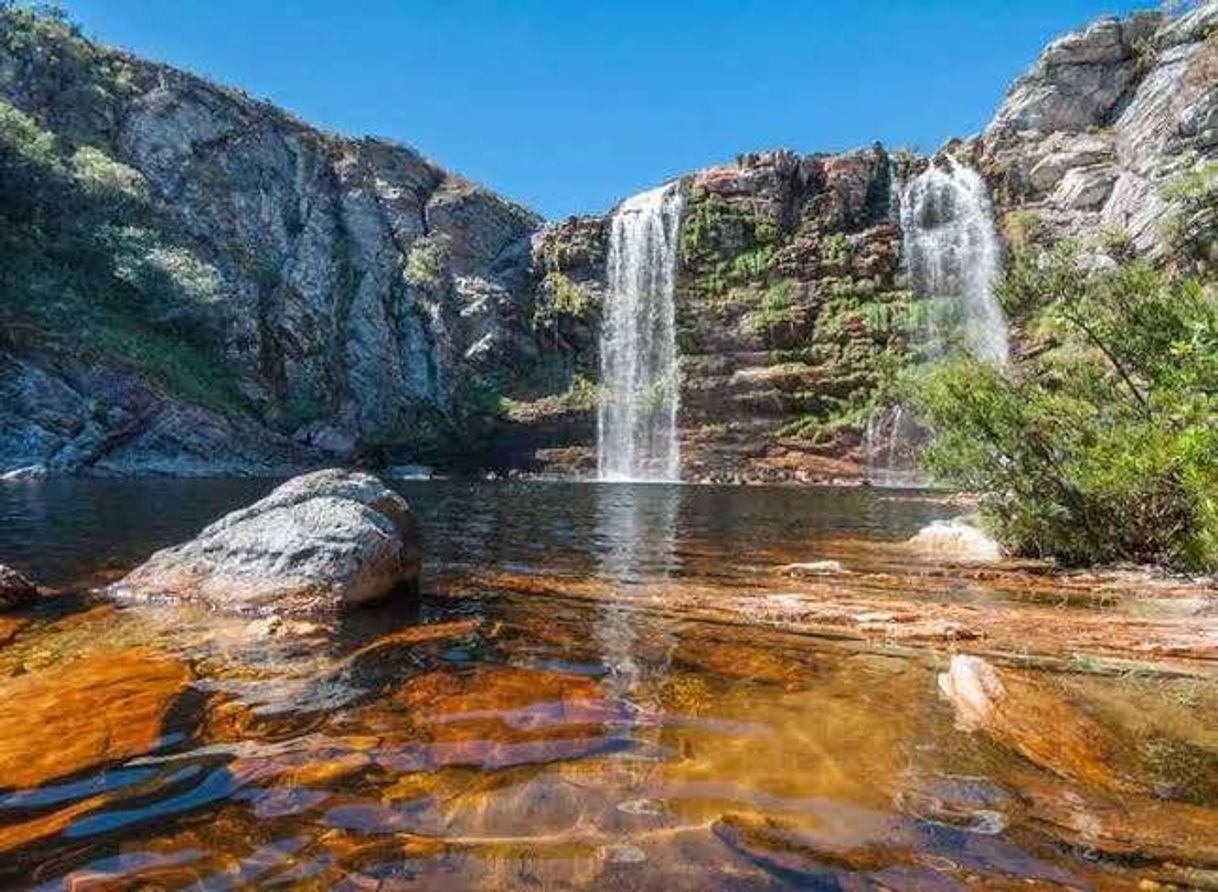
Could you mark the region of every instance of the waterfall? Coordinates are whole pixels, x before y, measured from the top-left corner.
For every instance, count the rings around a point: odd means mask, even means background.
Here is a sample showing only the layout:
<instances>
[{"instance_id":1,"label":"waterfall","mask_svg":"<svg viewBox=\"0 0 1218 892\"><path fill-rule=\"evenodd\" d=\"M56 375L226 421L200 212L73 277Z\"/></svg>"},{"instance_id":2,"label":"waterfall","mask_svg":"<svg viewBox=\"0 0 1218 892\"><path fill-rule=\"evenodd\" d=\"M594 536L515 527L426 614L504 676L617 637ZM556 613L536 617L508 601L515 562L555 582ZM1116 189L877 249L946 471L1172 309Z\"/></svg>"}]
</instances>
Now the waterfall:
<instances>
[{"instance_id":1,"label":"waterfall","mask_svg":"<svg viewBox=\"0 0 1218 892\"><path fill-rule=\"evenodd\" d=\"M951 299L958 302L957 317L950 325L958 328L965 348L977 359L1003 364L1009 356L1009 334L1005 318L993 292L1001 273L1002 254L986 185L977 172L948 156L944 165L935 163L906 186L901 201L901 222L908 268L914 291L921 297ZM937 353L943 353L950 334L937 308L930 309L930 327Z\"/></svg>"},{"instance_id":2,"label":"waterfall","mask_svg":"<svg viewBox=\"0 0 1218 892\"><path fill-rule=\"evenodd\" d=\"M922 299L943 301L926 305L929 356L940 358L958 344L979 360L1005 365L1009 356L1008 324L993 291L1002 273L1002 254L986 184L977 172L948 156L900 188L894 180L892 195L902 231L907 269L914 293ZM879 486L916 486L924 483L916 469L917 442L925 435L914 414L898 404L878 408L868 423L863 440L869 480Z\"/></svg>"},{"instance_id":3,"label":"waterfall","mask_svg":"<svg viewBox=\"0 0 1218 892\"><path fill-rule=\"evenodd\" d=\"M679 381L675 333L674 294L682 197L677 182L633 197L622 204L613 216L608 259L608 291L601 338L601 385L598 412L598 471L601 480L678 480L680 476L680 448L678 434Z\"/></svg>"}]
</instances>

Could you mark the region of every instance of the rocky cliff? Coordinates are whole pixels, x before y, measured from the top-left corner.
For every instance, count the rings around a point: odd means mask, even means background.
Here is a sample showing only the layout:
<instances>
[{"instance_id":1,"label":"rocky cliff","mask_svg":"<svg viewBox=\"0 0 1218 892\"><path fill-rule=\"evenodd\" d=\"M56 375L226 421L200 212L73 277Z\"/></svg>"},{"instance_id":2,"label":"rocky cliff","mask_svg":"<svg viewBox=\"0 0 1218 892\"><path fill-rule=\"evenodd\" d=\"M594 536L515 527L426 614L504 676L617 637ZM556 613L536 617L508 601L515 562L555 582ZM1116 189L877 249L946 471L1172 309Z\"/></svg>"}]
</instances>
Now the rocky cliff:
<instances>
[{"instance_id":1,"label":"rocky cliff","mask_svg":"<svg viewBox=\"0 0 1218 892\"><path fill-rule=\"evenodd\" d=\"M771 152L741 156L732 166L708 169L683 178L686 200L677 313L683 373L682 422L686 475L693 480L824 480L858 479L867 473L863 431L875 413L877 392L911 354L918 322L904 269L898 211L903 182L936 160L877 148L833 156ZM944 150L976 166L989 182L1000 227L1011 242L1072 240L1089 263L1104 264L1135 255L1211 271L1218 262L1218 185L1218 2L1211 0L1174 19L1155 13L1104 19L1054 41L1009 92L984 134L949 143ZM603 286L603 256L590 251L589 232L604 232L605 221L591 218L550 227L540 237L561 268L596 294Z\"/></svg>"},{"instance_id":2,"label":"rocky cliff","mask_svg":"<svg viewBox=\"0 0 1218 892\"><path fill-rule=\"evenodd\" d=\"M197 473L257 471L332 460L419 458L477 450L503 381L527 377L540 354L529 311L531 238L541 221L530 212L439 168L410 149L375 139L347 140L315 130L269 105L178 71L93 44L60 19L8 8L0 12L0 204L6 219L5 290L0 306L0 471L31 465L57 471Z\"/></svg>"},{"instance_id":3,"label":"rocky cliff","mask_svg":"<svg viewBox=\"0 0 1218 892\"><path fill-rule=\"evenodd\" d=\"M1213 223L1196 217L1208 208L1190 207L1188 182L1218 156L1218 3L1206 1L1182 17L1167 19L1156 13L1104 19L1052 42L1029 72L1014 85L986 131L968 146L993 188L999 207L1010 218L1028 220L1032 214L1055 234L1078 239L1100 252L1127 249L1164 259L1175 250L1202 247L1206 241L1195 228Z\"/></svg>"},{"instance_id":4,"label":"rocky cliff","mask_svg":"<svg viewBox=\"0 0 1218 892\"><path fill-rule=\"evenodd\" d=\"M348 140L315 130L264 102L87 41L63 20L8 8L0 15L0 419L0 472L169 473L262 472L323 462L421 462L578 471L594 466L598 326L605 294L608 217L591 216L550 223L400 146L373 139ZM875 412L877 394L908 356L918 317L904 277L898 207L902 182L934 160L875 148L838 155L761 152L681 178L685 198L677 298L685 469L690 479L815 481L863 475L862 430ZM983 172L1011 243L1052 235L1082 241L1093 263L1137 252L1167 262L1212 270L1218 237L1213 160L1218 151L1218 0L1209 0L1184 16L1105 19L1055 41L1010 91L986 132L947 147Z\"/></svg>"}]
</instances>

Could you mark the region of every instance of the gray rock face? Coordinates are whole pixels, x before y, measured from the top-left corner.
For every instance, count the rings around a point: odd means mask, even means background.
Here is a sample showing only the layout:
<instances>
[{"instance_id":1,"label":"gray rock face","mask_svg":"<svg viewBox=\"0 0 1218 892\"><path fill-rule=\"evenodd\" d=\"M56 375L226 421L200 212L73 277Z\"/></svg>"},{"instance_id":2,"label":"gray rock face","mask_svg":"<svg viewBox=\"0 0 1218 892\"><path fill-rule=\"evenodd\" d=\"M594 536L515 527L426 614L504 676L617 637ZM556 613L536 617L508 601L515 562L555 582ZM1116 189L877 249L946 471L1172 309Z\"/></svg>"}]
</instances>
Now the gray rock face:
<instances>
[{"instance_id":1,"label":"gray rock face","mask_svg":"<svg viewBox=\"0 0 1218 892\"><path fill-rule=\"evenodd\" d=\"M219 274L219 288L207 311L221 337L222 362L247 408L240 419L199 412L119 363L96 363L111 375L63 375L40 332L31 335L39 349L0 352L0 363L19 370L19 379L0 378L7 391L5 432L0 433L0 473L37 462L56 470L109 472L145 466L151 440L213 472L260 471L270 452L307 466L320 454L344 460L370 448L399 447L407 456L449 446L464 430L469 379L486 370L462 365L467 352L490 334L500 346L494 361L523 365L531 348L524 315L471 307L470 293L496 289L505 302L526 302L530 239L541 223L533 213L442 170L410 149L375 139L346 140L315 130L273 107L184 73L49 30L30 40L0 40L0 96L66 139L90 144L134 171L154 204L160 227ZM115 394L116 390L159 391L155 412L142 407L147 399ZM230 428L200 445L191 431L205 414L204 429Z\"/></svg>"},{"instance_id":2,"label":"gray rock face","mask_svg":"<svg viewBox=\"0 0 1218 892\"><path fill-rule=\"evenodd\" d=\"M419 532L407 502L372 475L335 470L324 470L293 479L257 503L227 515L184 544L159 552L113 587L113 592L123 598L199 602L222 611L278 615L329 612L379 601L417 585L421 563Z\"/></svg>"},{"instance_id":3,"label":"gray rock face","mask_svg":"<svg viewBox=\"0 0 1218 892\"><path fill-rule=\"evenodd\" d=\"M20 481L61 474L198 476L221 473L237 475L282 473L302 462L321 463L323 452L263 428L252 419L230 418L175 398L120 364L103 361L86 362L54 348L14 345L5 350L0 340L0 469L0 481Z\"/></svg>"},{"instance_id":4,"label":"gray rock face","mask_svg":"<svg viewBox=\"0 0 1218 892\"><path fill-rule=\"evenodd\" d=\"M1165 187L1174 178L1218 156L1218 0L1208 0L1184 16L1166 20L1155 14L1140 14L1124 20L1106 19L1051 43L1029 73L1013 86L978 146L978 162L994 187L998 204L1003 211L1036 211L1062 236L1094 241L1101 233L1121 233L1144 255L1165 253L1164 226L1175 209L1164 196Z\"/></svg>"},{"instance_id":5,"label":"gray rock face","mask_svg":"<svg viewBox=\"0 0 1218 892\"><path fill-rule=\"evenodd\" d=\"M1135 78L1137 61L1133 49L1124 38L1122 23L1114 19L1106 19L1055 41L1045 50L1034 69L1015 84L990 128L990 132L1005 130L1032 130L1082 132L1107 120Z\"/></svg>"},{"instance_id":6,"label":"gray rock face","mask_svg":"<svg viewBox=\"0 0 1218 892\"><path fill-rule=\"evenodd\" d=\"M5 565L0 564L0 610L16 609L28 606L37 601L39 594L38 590L24 575Z\"/></svg>"}]
</instances>

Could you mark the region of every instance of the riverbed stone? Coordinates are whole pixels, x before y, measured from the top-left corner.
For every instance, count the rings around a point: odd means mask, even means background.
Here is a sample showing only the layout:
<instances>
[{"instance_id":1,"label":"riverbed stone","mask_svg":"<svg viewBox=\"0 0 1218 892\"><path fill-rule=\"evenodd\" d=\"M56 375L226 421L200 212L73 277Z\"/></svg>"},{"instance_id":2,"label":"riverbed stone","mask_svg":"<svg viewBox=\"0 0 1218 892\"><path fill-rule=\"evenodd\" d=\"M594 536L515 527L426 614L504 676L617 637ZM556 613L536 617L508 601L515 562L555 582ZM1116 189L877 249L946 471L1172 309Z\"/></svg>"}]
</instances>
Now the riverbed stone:
<instances>
[{"instance_id":1,"label":"riverbed stone","mask_svg":"<svg viewBox=\"0 0 1218 892\"><path fill-rule=\"evenodd\" d=\"M111 589L117 596L142 600L196 601L220 610L261 614L303 614L330 612L378 601L417 586L422 561L418 528L407 502L374 476L330 468L287 481L261 501L230 514L203 530L194 540L159 552Z\"/></svg>"},{"instance_id":2,"label":"riverbed stone","mask_svg":"<svg viewBox=\"0 0 1218 892\"><path fill-rule=\"evenodd\" d=\"M35 585L26 577L17 571L0 563L0 610L13 609L29 606L38 599L39 593Z\"/></svg>"},{"instance_id":3,"label":"riverbed stone","mask_svg":"<svg viewBox=\"0 0 1218 892\"><path fill-rule=\"evenodd\" d=\"M149 752L160 741L168 712L191 680L188 669L176 660L154 652L138 649L110 651L0 681L0 788L29 788L97 766L123 760Z\"/></svg>"},{"instance_id":4,"label":"riverbed stone","mask_svg":"<svg viewBox=\"0 0 1218 892\"><path fill-rule=\"evenodd\" d=\"M1002 558L1001 546L981 530L964 519L955 519L948 521L936 521L925 527L907 543L908 547L927 556L959 561L976 562L996 561Z\"/></svg>"},{"instance_id":5,"label":"riverbed stone","mask_svg":"<svg viewBox=\"0 0 1218 892\"><path fill-rule=\"evenodd\" d=\"M953 657L949 669L938 677L939 692L955 707L959 729L971 733L981 733L1055 775L1093 788L1116 792L1134 792L1137 788L1112 767L1113 742L1111 733L1043 681L1023 672L1000 668L979 657L961 654Z\"/></svg>"}]
</instances>

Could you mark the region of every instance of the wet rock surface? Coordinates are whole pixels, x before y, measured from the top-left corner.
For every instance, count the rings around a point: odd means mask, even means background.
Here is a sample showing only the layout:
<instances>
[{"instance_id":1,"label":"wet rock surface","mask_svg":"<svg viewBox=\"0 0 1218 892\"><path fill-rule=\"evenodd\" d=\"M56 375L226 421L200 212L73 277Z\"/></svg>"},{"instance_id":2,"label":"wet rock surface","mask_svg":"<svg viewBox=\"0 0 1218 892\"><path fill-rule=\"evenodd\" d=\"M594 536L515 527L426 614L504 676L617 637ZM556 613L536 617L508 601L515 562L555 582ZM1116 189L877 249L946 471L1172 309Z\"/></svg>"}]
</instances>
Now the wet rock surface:
<instances>
[{"instance_id":1,"label":"wet rock surface","mask_svg":"<svg viewBox=\"0 0 1218 892\"><path fill-rule=\"evenodd\" d=\"M7 610L29 606L36 602L39 597L39 592L37 588L27 577L6 565L0 564L0 610Z\"/></svg>"},{"instance_id":2,"label":"wet rock surface","mask_svg":"<svg viewBox=\"0 0 1218 892\"><path fill-rule=\"evenodd\" d=\"M948 671L939 677L939 690L956 708L959 726L964 730L984 733L1002 745L1010 747L1032 762L1059 776L1097 788L1121 792L1133 792L1137 787L1117 774L1112 766L1113 743L1102 727L1044 684L1029 676L1010 670L1001 670L983 659L958 654L952 660Z\"/></svg>"},{"instance_id":3,"label":"wet rock surface","mask_svg":"<svg viewBox=\"0 0 1218 892\"><path fill-rule=\"evenodd\" d=\"M173 658L143 648L102 653L0 681L0 789L26 788L147 753L158 744L167 714L190 680L189 669Z\"/></svg>"},{"instance_id":4,"label":"wet rock surface","mask_svg":"<svg viewBox=\"0 0 1218 892\"><path fill-rule=\"evenodd\" d=\"M122 599L196 601L223 611L284 614L331 612L380 600L416 587L421 563L419 533L407 502L373 476L331 469L295 478L253 505L230 514L203 530L193 541L159 552L112 588Z\"/></svg>"}]
</instances>

